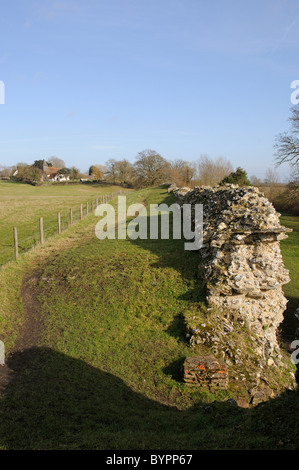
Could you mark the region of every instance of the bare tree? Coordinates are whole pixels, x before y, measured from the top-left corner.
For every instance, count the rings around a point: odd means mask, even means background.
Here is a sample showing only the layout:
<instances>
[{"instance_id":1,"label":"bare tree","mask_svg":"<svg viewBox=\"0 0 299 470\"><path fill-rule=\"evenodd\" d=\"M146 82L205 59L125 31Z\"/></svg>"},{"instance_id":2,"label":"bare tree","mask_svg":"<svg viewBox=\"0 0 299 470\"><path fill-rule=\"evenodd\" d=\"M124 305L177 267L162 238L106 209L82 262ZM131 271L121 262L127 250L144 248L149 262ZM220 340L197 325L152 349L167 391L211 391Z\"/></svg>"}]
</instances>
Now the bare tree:
<instances>
[{"instance_id":1,"label":"bare tree","mask_svg":"<svg viewBox=\"0 0 299 470\"><path fill-rule=\"evenodd\" d=\"M13 171L12 167L4 166L0 166L0 178L9 178Z\"/></svg>"},{"instance_id":2,"label":"bare tree","mask_svg":"<svg viewBox=\"0 0 299 470\"><path fill-rule=\"evenodd\" d=\"M124 159L123 160L117 161L116 166L117 177L120 183L128 183L132 180L133 176L133 166L128 160Z\"/></svg>"},{"instance_id":3,"label":"bare tree","mask_svg":"<svg viewBox=\"0 0 299 470\"><path fill-rule=\"evenodd\" d=\"M199 176L198 174L200 184L210 186L215 186L227 176L234 171L232 164L226 159L222 157L218 157L214 162L208 155L201 155L201 156L198 162L198 170Z\"/></svg>"},{"instance_id":4,"label":"bare tree","mask_svg":"<svg viewBox=\"0 0 299 470\"><path fill-rule=\"evenodd\" d=\"M299 199L299 164L297 164L294 169L294 172L288 184L288 188L290 191L290 196L296 198L297 204L297 213L299 210L299 203L298 205Z\"/></svg>"},{"instance_id":5,"label":"bare tree","mask_svg":"<svg viewBox=\"0 0 299 470\"><path fill-rule=\"evenodd\" d=\"M57 157L53 156L48 159L48 163L51 163L54 168L65 168L66 166L65 162L61 159Z\"/></svg>"},{"instance_id":6,"label":"bare tree","mask_svg":"<svg viewBox=\"0 0 299 470\"><path fill-rule=\"evenodd\" d=\"M289 133L285 132L280 134L276 137L276 142L274 146L275 150L276 161L277 165L284 163L289 163L292 165L296 165L299 161L299 109L297 105L290 109L292 113L290 118L288 119L291 124L291 128Z\"/></svg>"},{"instance_id":7,"label":"bare tree","mask_svg":"<svg viewBox=\"0 0 299 470\"><path fill-rule=\"evenodd\" d=\"M275 184L279 183L279 177L276 171L270 168L268 168L266 172L266 173L265 177L264 182L268 184Z\"/></svg>"},{"instance_id":8,"label":"bare tree","mask_svg":"<svg viewBox=\"0 0 299 470\"><path fill-rule=\"evenodd\" d=\"M160 154L153 150L149 149L138 153L136 163L135 161L134 167L136 179L136 183L140 186L153 186L161 183L165 181L169 176L169 170L170 166L166 159L163 158Z\"/></svg>"},{"instance_id":9,"label":"bare tree","mask_svg":"<svg viewBox=\"0 0 299 470\"><path fill-rule=\"evenodd\" d=\"M256 176L257 175L253 175L249 178L250 180L250 184L254 186L258 186L262 183L261 179Z\"/></svg>"},{"instance_id":10,"label":"bare tree","mask_svg":"<svg viewBox=\"0 0 299 470\"><path fill-rule=\"evenodd\" d=\"M196 173L196 164L192 162L188 162L184 160L178 159L170 162L170 170L171 181L175 183L179 186L189 185L192 181Z\"/></svg>"},{"instance_id":11,"label":"bare tree","mask_svg":"<svg viewBox=\"0 0 299 470\"><path fill-rule=\"evenodd\" d=\"M110 159L106 162L106 166L105 164L107 170L106 174L107 176L107 180L113 183L116 183L117 179L117 161L114 159Z\"/></svg>"}]
</instances>

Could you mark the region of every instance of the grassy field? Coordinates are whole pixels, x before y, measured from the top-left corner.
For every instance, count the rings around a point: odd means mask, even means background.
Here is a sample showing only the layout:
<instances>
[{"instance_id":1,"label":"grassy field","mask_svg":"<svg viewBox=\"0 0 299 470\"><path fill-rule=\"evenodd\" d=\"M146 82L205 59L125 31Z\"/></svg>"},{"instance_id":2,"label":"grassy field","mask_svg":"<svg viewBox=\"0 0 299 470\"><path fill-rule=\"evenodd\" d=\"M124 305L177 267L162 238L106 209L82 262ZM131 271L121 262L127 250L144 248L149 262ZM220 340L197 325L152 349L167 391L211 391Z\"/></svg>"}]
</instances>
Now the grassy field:
<instances>
[{"instance_id":1,"label":"grassy field","mask_svg":"<svg viewBox=\"0 0 299 470\"><path fill-rule=\"evenodd\" d=\"M54 237L43 246L26 254L17 262L3 267L0 273L2 289L0 293L2 336L8 350L12 350L23 335L22 350L9 361L9 366L15 373L0 402L0 449L173 449L299 449L298 419L299 407L298 392L290 392L253 409L246 409L233 406L226 400L232 397L229 392L212 392L186 387L182 381L182 361L191 352L184 335L181 312L204 299L201 280L197 278L198 260L194 253L183 250L183 242L179 240L98 240L94 233L97 218L90 216L58 237ZM146 204L173 201L164 188L141 190L128 196L128 204L139 201ZM283 256L295 279L298 274L298 256L295 262L298 234L295 230L283 244ZM298 301L297 281L286 287L289 296ZM285 217L283 224L296 228L299 220ZM35 320L33 325L28 319L30 314Z\"/></svg>"},{"instance_id":2,"label":"grassy field","mask_svg":"<svg viewBox=\"0 0 299 470\"><path fill-rule=\"evenodd\" d=\"M0 181L0 265L5 263L13 258L14 254L13 249L13 227L17 227L18 231L19 250L20 254L39 242L39 218L43 216L45 236L48 237L57 232L57 213L61 212L61 219L62 229L68 228L70 218L70 210L72 207L74 220L79 220L80 214L80 204L83 204L84 213L86 214L86 203L94 201L96 197L113 192L119 191L120 187L111 185L89 184L65 185L45 184L41 186L34 186L27 184L16 183L4 181Z\"/></svg>"},{"instance_id":3,"label":"grassy field","mask_svg":"<svg viewBox=\"0 0 299 470\"><path fill-rule=\"evenodd\" d=\"M288 302L287 309L285 313L285 319L281 326L285 337L287 341L292 341L295 337L295 329L299 327L299 323L294 314L295 310L299 307L299 217L285 214L281 218L281 224L293 230L293 232L289 234L288 238L281 242L281 249L285 265L290 272L290 282L284 286L284 292Z\"/></svg>"}]
</instances>

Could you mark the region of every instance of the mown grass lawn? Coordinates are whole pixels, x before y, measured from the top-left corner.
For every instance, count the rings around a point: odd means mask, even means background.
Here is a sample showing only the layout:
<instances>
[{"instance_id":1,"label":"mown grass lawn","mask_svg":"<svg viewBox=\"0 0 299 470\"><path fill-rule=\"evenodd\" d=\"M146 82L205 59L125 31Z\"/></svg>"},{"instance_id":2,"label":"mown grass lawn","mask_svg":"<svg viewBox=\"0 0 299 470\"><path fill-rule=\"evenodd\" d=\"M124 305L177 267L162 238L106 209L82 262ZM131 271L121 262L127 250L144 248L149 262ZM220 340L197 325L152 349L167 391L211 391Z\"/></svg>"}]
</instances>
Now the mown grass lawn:
<instances>
[{"instance_id":1,"label":"mown grass lawn","mask_svg":"<svg viewBox=\"0 0 299 470\"><path fill-rule=\"evenodd\" d=\"M18 231L19 252L22 253L35 244L39 242L39 218L43 216L44 222L45 237L51 236L57 232L57 213L61 212L61 219L62 229L67 228L70 220L70 209L73 209L73 216L74 220L79 220L80 214L80 205L83 204L84 215L86 212L86 203L89 202L99 196L120 190L121 188L117 186L100 184L66 184L65 185L45 184L41 186L35 186L7 181L0 181L0 265L13 259L13 227L17 227Z\"/></svg>"},{"instance_id":2,"label":"mown grass lawn","mask_svg":"<svg viewBox=\"0 0 299 470\"><path fill-rule=\"evenodd\" d=\"M198 259L194 252L184 251L183 240L98 240L94 233L96 218L91 216L41 249L27 254L17 263L6 268L0 273L5 284L6 299L3 291L0 298L7 307L2 325L12 327L11 315L20 326L24 320L20 302L17 306L18 316L9 309L14 296L9 290L9 282L15 274L16 284L19 288L25 275L41 319L40 337L34 346L14 356L9 365L16 373L0 402L0 449L163 449L263 449L298 448L299 438L297 420L299 409L298 392L291 392L254 409L244 409L233 406L226 401L230 396L229 392L210 392L185 386L182 381L182 362L191 351L185 339L181 312L204 299L202 281L198 277ZM128 202L143 202L147 204L171 200L164 188L142 190L128 196Z\"/></svg>"}]
</instances>

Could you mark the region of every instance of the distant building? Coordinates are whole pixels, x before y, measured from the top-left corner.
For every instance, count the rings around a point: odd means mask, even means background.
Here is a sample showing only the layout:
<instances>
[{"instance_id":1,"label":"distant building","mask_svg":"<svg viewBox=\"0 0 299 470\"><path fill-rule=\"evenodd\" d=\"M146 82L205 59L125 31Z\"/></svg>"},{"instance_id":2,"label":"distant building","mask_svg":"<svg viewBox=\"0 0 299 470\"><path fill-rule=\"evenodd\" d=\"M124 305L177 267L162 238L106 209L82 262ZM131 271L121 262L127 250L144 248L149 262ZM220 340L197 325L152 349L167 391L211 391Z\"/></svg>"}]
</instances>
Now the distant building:
<instances>
[{"instance_id":1,"label":"distant building","mask_svg":"<svg viewBox=\"0 0 299 470\"><path fill-rule=\"evenodd\" d=\"M80 181L82 182L93 181L94 179L95 178L91 175L81 175Z\"/></svg>"},{"instance_id":2,"label":"distant building","mask_svg":"<svg viewBox=\"0 0 299 470\"><path fill-rule=\"evenodd\" d=\"M47 181L54 182L52 181L60 182L69 181L70 179L71 178L67 175L57 173L63 168L57 168L48 166L47 162L43 159L42 173L43 171L43 181Z\"/></svg>"},{"instance_id":3,"label":"distant building","mask_svg":"<svg viewBox=\"0 0 299 470\"><path fill-rule=\"evenodd\" d=\"M70 179L69 175L59 174L56 172L60 169L54 169L57 171L52 173L48 172L47 173L45 180L46 181L55 181L57 182L70 181Z\"/></svg>"}]
</instances>

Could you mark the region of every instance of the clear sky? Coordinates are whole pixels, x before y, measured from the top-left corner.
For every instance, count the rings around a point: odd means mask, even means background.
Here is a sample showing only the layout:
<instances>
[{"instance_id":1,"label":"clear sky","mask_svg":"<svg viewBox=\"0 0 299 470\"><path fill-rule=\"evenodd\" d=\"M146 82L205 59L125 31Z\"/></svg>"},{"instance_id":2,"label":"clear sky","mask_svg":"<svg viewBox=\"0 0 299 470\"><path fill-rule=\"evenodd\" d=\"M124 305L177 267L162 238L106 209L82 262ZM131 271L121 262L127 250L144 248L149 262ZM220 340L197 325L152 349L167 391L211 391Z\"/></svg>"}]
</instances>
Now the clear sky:
<instances>
[{"instance_id":1,"label":"clear sky","mask_svg":"<svg viewBox=\"0 0 299 470\"><path fill-rule=\"evenodd\" d=\"M273 144L277 134L287 130L291 104L291 82L299 79L298 55L299 41L299 0L46 0L0 0L0 79L5 85L5 104L0 105L0 164L8 165L56 156L64 160L67 166L76 166L83 172L92 164L103 164L110 158L121 159L126 158L133 163L139 150L153 149L169 160L180 158L195 162L203 153L215 158L222 156L230 160L234 167L241 166L251 175L263 178L268 167L274 168ZM278 169L279 175L288 175L289 167Z\"/></svg>"}]
</instances>

